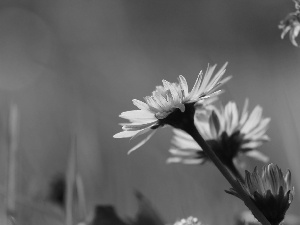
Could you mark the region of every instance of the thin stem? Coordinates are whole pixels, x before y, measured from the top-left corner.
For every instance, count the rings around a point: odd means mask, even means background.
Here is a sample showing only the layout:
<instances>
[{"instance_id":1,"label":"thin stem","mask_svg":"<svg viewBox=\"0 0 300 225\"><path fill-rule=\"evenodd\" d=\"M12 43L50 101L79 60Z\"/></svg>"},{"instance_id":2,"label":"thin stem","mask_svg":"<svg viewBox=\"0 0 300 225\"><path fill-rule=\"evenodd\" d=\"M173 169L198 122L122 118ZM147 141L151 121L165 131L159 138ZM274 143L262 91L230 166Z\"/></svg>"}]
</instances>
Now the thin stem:
<instances>
[{"instance_id":1,"label":"thin stem","mask_svg":"<svg viewBox=\"0 0 300 225\"><path fill-rule=\"evenodd\" d=\"M77 159L76 161L77 155L77 145L76 138L75 135L72 139L70 154L69 156L68 169L66 177L67 184L66 187L66 206L65 211L66 209L65 225L72 225L73 223L73 213L74 193L74 186L76 177L77 165L76 166Z\"/></svg>"},{"instance_id":2,"label":"thin stem","mask_svg":"<svg viewBox=\"0 0 300 225\"><path fill-rule=\"evenodd\" d=\"M78 173L76 176L76 186L78 198L78 205L80 216L81 218L85 219L87 214L86 205L86 200L84 187L82 179L80 175Z\"/></svg>"},{"instance_id":3,"label":"thin stem","mask_svg":"<svg viewBox=\"0 0 300 225\"><path fill-rule=\"evenodd\" d=\"M216 166L222 174L228 181L239 195L240 197L244 202L247 207L251 210L253 214L262 225L271 225L270 223L256 206L249 196L237 181L233 177L213 151L211 149L206 142L199 133L197 129L194 124L194 122L190 120L190 122L181 128L193 137L196 142L200 145L203 150L208 156L211 160Z\"/></svg>"},{"instance_id":4,"label":"thin stem","mask_svg":"<svg viewBox=\"0 0 300 225\"><path fill-rule=\"evenodd\" d=\"M15 104L11 104L9 113L8 132L8 161L7 184L7 194L6 209L7 223L10 224L15 224L16 210L16 201L17 169L17 156L18 150L19 128L19 114L17 106Z\"/></svg>"}]
</instances>

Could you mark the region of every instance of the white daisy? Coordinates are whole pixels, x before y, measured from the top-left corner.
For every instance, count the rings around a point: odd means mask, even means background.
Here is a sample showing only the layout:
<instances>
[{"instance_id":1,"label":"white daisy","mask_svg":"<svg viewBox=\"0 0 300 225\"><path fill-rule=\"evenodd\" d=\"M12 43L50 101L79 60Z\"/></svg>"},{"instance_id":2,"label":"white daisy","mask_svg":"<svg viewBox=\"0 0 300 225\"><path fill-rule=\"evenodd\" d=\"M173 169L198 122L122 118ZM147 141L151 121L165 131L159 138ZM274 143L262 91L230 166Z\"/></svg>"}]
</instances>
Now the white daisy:
<instances>
[{"instance_id":1,"label":"white daisy","mask_svg":"<svg viewBox=\"0 0 300 225\"><path fill-rule=\"evenodd\" d=\"M283 29L282 30L281 38L283 39L285 35L289 32L289 37L291 42L294 46L298 47L298 45L295 39L296 39L300 31L300 12L298 11L288 14L286 18L280 22L279 26L279 29Z\"/></svg>"},{"instance_id":2,"label":"white daisy","mask_svg":"<svg viewBox=\"0 0 300 225\"><path fill-rule=\"evenodd\" d=\"M201 225L202 223L195 217L189 216L191 217L185 218L187 219L182 219L178 221L175 222L174 225Z\"/></svg>"},{"instance_id":3,"label":"white daisy","mask_svg":"<svg viewBox=\"0 0 300 225\"><path fill-rule=\"evenodd\" d=\"M186 106L189 104L203 104L207 98L220 94L220 91L216 89L229 80L231 77L222 78L226 70L227 63L213 76L212 76L216 66L208 67L204 75L201 70L196 81L191 91L188 91L188 85L186 80L181 74L178 79L178 83L171 83L165 80L162 80L163 86L158 86L155 91L153 91L151 96L145 97L145 102L133 99L133 104L140 109L137 110L127 111L120 114L120 117L129 120L129 123L121 123L123 131L114 135L114 138L134 138L142 134L152 131L144 140L130 150L129 153L137 149L150 139L158 127L165 125L164 121L169 115L175 111L185 112Z\"/></svg>"},{"instance_id":4,"label":"white daisy","mask_svg":"<svg viewBox=\"0 0 300 225\"><path fill-rule=\"evenodd\" d=\"M242 153L246 155L267 162L269 158L256 149L263 144L263 142L268 141L269 137L265 134L268 128L270 118L262 118L262 108L257 105L249 116L248 110L248 100L246 100L242 113L239 115L237 107L234 102L229 102L225 107L220 110L213 106L209 106L211 113L206 117L202 114L195 119L195 124L199 132L207 142L215 153L226 166L233 163L238 155ZM169 151L173 156L168 159L167 162L171 163L175 162L189 164L197 164L205 162L208 158L191 136L182 130L174 129L174 136L172 140L173 147Z\"/></svg>"}]
</instances>

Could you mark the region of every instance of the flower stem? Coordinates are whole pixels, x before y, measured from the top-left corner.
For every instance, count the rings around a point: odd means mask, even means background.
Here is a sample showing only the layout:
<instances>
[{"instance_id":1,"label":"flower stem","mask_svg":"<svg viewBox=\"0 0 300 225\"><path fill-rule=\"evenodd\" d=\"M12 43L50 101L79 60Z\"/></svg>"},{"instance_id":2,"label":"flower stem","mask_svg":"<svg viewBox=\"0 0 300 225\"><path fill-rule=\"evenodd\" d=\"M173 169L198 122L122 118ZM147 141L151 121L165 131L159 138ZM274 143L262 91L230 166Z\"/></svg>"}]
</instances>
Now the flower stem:
<instances>
[{"instance_id":1,"label":"flower stem","mask_svg":"<svg viewBox=\"0 0 300 225\"><path fill-rule=\"evenodd\" d=\"M186 125L180 128L182 129L192 136L194 139L208 156L211 160L216 166L222 174L228 181L239 195L244 202L246 206L250 209L258 221L262 223L262 225L270 225L270 223L256 206L244 189L242 187L238 181L233 178L233 177L213 151L211 149L203 138L199 133L192 120L189 120L188 124L184 124Z\"/></svg>"}]
</instances>

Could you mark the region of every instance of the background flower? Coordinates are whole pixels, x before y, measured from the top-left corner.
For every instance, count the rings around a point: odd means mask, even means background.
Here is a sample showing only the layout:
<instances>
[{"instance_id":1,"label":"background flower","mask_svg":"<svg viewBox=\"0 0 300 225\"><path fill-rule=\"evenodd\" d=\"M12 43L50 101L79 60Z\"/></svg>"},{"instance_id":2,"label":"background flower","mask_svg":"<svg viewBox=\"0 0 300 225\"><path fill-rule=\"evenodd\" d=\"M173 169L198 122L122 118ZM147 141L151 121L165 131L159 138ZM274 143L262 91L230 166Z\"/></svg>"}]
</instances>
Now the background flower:
<instances>
[{"instance_id":1,"label":"background flower","mask_svg":"<svg viewBox=\"0 0 300 225\"><path fill-rule=\"evenodd\" d=\"M199 132L207 142L222 162L231 167L233 162L239 154L244 154L248 156L253 157L264 162L268 161L269 158L256 149L270 138L265 134L268 128L270 118L262 118L262 109L260 106L256 106L249 116L248 109L248 100L246 100L244 107L241 113L239 113L236 104L233 102L229 102L223 109L223 106L220 110L213 106L209 107L211 109L211 113L207 116L203 112L198 115L195 123ZM196 142L192 138L192 137L183 131L174 129L174 136L172 140L173 147L171 147L170 152L173 156L168 159L167 162L181 162L187 164L195 164L205 162L208 158Z\"/></svg>"},{"instance_id":2,"label":"background flower","mask_svg":"<svg viewBox=\"0 0 300 225\"><path fill-rule=\"evenodd\" d=\"M285 35L289 32L289 37L291 42L294 46L298 47L296 40L295 40L299 33L300 29L300 12L298 11L288 14L286 18L280 22L279 27L279 29L283 29L282 30L281 38L283 39Z\"/></svg>"},{"instance_id":3,"label":"background flower","mask_svg":"<svg viewBox=\"0 0 300 225\"><path fill-rule=\"evenodd\" d=\"M294 189L291 185L291 173L289 169L284 177L281 170L278 166L271 163L267 166L263 167L261 176L258 172L256 167L252 174L246 170L245 173L245 184L241 184L248 193L253 200L256 205L272 225L280 224L284 218L285 214L289 207L293 199ZM232 188L228 193L240 197Z\"/></svg>"},{"instance_id":4,"label":"background flower","mask_svg":"<svg viewBox=\"0 0 300 225\"><path fill-rule=\"evenodd\" d=\"M201 222L196 218L191 216L185 219L182 219L174 223L174 225L201 225Z\"/></svg>"}]
</instances>

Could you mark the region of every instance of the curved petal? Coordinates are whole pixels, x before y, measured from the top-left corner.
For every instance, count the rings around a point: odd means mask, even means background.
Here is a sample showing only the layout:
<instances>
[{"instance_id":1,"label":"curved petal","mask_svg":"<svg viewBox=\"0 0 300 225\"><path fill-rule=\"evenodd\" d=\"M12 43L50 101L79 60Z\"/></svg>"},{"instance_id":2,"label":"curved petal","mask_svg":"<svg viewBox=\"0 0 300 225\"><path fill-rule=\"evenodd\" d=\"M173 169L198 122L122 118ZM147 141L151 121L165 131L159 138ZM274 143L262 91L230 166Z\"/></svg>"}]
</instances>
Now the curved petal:
<instances>
[{"instance_id":1,"label":"curved petal","mask_svg":"<svg viewBox=\"0 0 300 225\"><path fill-rule=\"evenodd\" d=\"M131 153L143 145L153 136L156 131L155 129L153 132L148 135L148 136L135 146L129 150L127 154L130 154Z\"/></svg>"}]
</instances>

